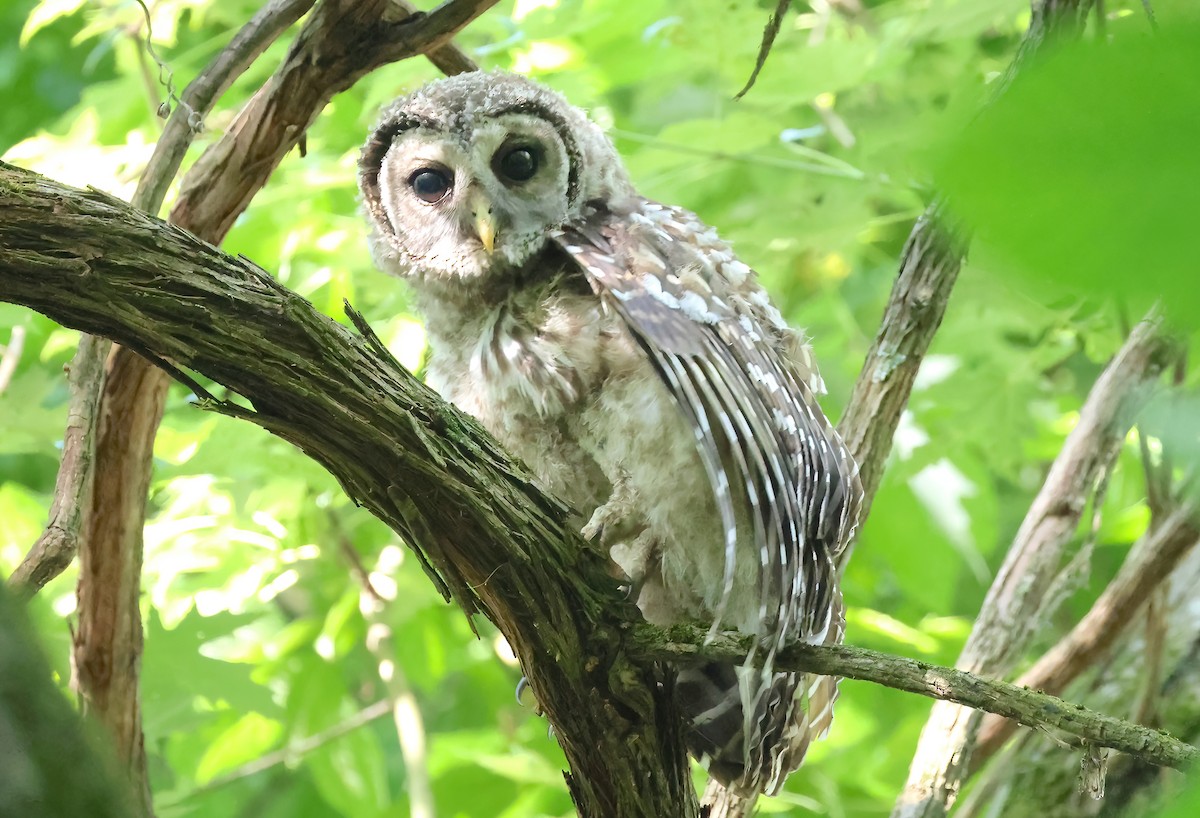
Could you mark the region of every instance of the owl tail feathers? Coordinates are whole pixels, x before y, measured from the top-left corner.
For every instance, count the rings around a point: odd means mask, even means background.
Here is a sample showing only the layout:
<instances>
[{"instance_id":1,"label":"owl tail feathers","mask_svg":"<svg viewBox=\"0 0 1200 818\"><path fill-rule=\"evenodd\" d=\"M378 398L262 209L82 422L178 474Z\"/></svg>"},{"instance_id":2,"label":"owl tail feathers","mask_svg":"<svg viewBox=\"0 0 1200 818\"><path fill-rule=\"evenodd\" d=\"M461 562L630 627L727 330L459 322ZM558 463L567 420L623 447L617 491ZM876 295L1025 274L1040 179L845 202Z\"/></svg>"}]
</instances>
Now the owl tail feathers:
<instances>
[{"instance_id":1,"label":"owl tail feathers","mask_svg":"<svg viewBox=\"0 0 1200 818\"><path fill-rule=\"evenodd\" d=\"M757 796L747 798L728 788L714 777L709 782L701 798L702 814L708 818L747 818L753 814Z\"/></svg>"},{"instance_id":2,"label":"owl tail feathers","mask_svg":"<svg viewBox=\"0 0 1200 818\"><path fill-rule=\"evenodd\" d=\"M831 726L838 687L836 678L793 673L776 673L758 691L746 689L760 676L747 669L725 664L712 663L680 669L675 689L684 715L692 723L686 738L688 749L708 771L715 785L729 797L723 797L724 809L732 810L736 800L749 802L743 811L710 812L711 818L746 816L759 794L775 795L782 786L786 776L800 766L811 741L824 736ZM745 706L753 702L754 718L745 718Z\"/></svg>"}]
</instances>

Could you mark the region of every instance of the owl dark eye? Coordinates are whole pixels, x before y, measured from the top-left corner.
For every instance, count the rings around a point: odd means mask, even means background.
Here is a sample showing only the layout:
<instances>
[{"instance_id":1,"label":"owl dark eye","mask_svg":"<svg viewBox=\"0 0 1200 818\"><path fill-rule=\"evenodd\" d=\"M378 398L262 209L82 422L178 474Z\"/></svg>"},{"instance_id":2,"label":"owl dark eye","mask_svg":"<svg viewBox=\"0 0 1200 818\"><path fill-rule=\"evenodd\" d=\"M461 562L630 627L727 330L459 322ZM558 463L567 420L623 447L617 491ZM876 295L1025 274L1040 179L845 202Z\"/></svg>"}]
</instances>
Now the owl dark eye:
<instances>
[{"instance_id":1,"label":"owl dark eye","mask_svg":"<svg viewBox=\"0 0 1200 818\"><path fill-rule=\"evenodd\" d=\"M497 155L496 167L503 176L512 181L521 182L529 180L536 172L538 168L538 156L534 149L529 147L515 147Z\"/></svg>"},{"instance_id":2,"label":"owl dark eye","mask_svg":"<svg viewBox=\"0 0 1200 818\"><path fill-rule=\"evenodd\" d=\"M410 178L410 185L414 193L422 200L429 203L436 203L445 197L451 188L451 179L447 172L437 169L426 168L416 171Z\"/></svg>"}]
</instances>

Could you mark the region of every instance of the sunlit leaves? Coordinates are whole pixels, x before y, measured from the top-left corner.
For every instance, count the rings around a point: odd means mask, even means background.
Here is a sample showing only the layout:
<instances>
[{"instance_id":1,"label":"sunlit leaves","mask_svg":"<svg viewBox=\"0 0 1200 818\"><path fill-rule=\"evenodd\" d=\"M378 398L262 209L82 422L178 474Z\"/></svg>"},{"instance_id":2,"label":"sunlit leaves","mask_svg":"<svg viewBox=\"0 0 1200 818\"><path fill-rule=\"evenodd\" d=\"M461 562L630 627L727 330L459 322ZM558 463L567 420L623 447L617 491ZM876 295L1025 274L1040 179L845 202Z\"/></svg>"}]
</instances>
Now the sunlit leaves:
<instances>
[{"instance_id":1,"label":"sunlit leaves","mask_svg":"<svg viewBox=\"0 0 1200 818\"><path fill-rule=\"evenodd\" d=\"M756 268L792 323L809 329L830 393L823 403L837 413L874 335L905 237L938 178L979 236L906 415L889 471L845 577L850 642L952 664L991 576L1101 367L1121 342L1120 322L1102 294L1137 304L1161 294L1178 322L1195 324L1197 293L1191 221L1198 212L1196 34L1163 11L1163 34L1151 40L1138 3L1107 3L1109 45L1089 45L1034 66L988 111L974 113L1012 54L1029 13L1011 0L888 0L861 4L795 3L755 89L739 103L731 98L750 73L769 4L705 0L522 0L485 14L457 39L485 67L524 69L591 111L613 134L640 191L699 212ZM157 443L143 588L147 627L143 683L148 752L160 815L275 817L406 816L408 775L388 713L365 725L353 720L387 693L367 647L355 561L395 593L379 621L393 629L394 656L425 718L428 766L438 815L491 818L569 815L561 752L542 720L512 697L519 670L500 660L487 622L478 641L458 609L443 602L397 535L352 505L321 467L261 429L202 411L176 386ZM142 11L132 2L3 3L0 88L11 104L0 122L0 146L10 159L70 181L129 194L160 130L156 110L167 94L138 37ZM306 154L290 153L226 239L225 249L248 256L339 321L349 299L406 367L418 368L426 341L403 284L373 269L353 178L358 149L384 103L438 74L420 59L385 67L335 97L306 134ZM0 563L11 569L44 526L66 412L65 376L76 335L24 310L0 305L0 345L20 325L26 342L0 403ZM814 810L848 818L887 814L929 705L904 694L848 681L833 732L767 810L784 816ZM151 4L158 49L182 89L260 5L260 0L177 0ZM1111 475L1097 542L1096 576L1111 572L1148 520L1140 453L1132 436ZM1177 475L1200 455L1194 395L1155 401L1142 425L1156 463L1170 450ZM206 121L187 164L229 127L238 109L277 66L286 37L233 86ZM65 686L73 577L53 585L32 609ZM1072 599L1073 610L1086 609L1097 590L1089 585Z\"/></svg>"},{"instance_id":2,"label":"sunlit leaves","mask_svg":"<svg viewBox=\"0 0 1200 818\"><path fill-rule=\"evenodd\" d=\"M1162 298L1173 320L1195 326L1200 317L1200 272L1196 264L1194 214L1200 210L1200 160L1195 137L1200 131L1200 49L1200 26L1181 22L1157 36L1123 26L1111 43L1088 42L1069 46L1028 67L1001 97L969 125L945 163L940 179L957 205L1003 265L1002 274L1020 276L1038 292L1114 295L1141 311L1156 298Z\"/></svg>"}]
</instances>

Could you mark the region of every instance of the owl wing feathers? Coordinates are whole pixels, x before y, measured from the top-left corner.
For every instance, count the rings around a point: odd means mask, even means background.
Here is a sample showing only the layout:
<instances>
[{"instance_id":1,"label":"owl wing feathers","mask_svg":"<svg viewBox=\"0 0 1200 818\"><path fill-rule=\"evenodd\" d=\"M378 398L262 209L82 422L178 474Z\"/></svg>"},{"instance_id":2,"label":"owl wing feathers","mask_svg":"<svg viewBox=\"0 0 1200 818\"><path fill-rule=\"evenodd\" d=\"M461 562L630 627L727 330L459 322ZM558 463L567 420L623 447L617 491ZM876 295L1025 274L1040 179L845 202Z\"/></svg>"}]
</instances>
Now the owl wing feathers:
<instances>
[{"instance_id":1,"label":"owl wing feathers","mask_svg":"<svg viewBox=\"0 0 1200 818\"><path fill-rule=\"evenodd\" d=\"M778 346L779 328L764 320L764 309L774 310L748 278L748 269L692 214L642 199L619 209L593 203L581 221L563 226L554 238L580 266L610 308L616 309L640 343L695 432L726 526L727 570L739 556L732 490L741 489L752 511L754 542L763 568L761 584L765 636L770 636L774 648L796 639L821 639L828 626L833 599L833 557L849 536L855 510L853 475L844 448L817 405L811 387L816 371L804 360L786 360ZM743 281L729 281L725 268L746 269Z\"/></svg>"},{"instance_id":2,"label":"owl wing feathers","mask_svg":"<svg viewBox=\"0 0 1200 818\"><path fill-rule=\"evenodd\" d=\"M736 561L750 559L759 566L758 653L747 660L762 659L763 670L743 673L743 725L740 735L722 737L724 743L741 742L744 774L771 792L802 757L807 735L784 754L779 738L795 721L796 693L812 698L801 675L771 673L775 653L793 640L821 642L840 636L842 625L834 559L850 538L857 518L858 482L852 460L814 399L819 380L814 366L744 264L690 212L637 198L620 208L591 202L582 218L559 229L552 237L582 269L603 302L619 314L644 351L691 427L717 503L724 531L725 577L710 635L719 631L733 587ZM739 536L736 508L748 507L754 553L747 553L747 537ZM830 679L821 698L831 702L837 691ZM710 756L733 748L713 746ZM800 347L800 354L787 355L789 346Z\"/></svg>"}]
</instances>

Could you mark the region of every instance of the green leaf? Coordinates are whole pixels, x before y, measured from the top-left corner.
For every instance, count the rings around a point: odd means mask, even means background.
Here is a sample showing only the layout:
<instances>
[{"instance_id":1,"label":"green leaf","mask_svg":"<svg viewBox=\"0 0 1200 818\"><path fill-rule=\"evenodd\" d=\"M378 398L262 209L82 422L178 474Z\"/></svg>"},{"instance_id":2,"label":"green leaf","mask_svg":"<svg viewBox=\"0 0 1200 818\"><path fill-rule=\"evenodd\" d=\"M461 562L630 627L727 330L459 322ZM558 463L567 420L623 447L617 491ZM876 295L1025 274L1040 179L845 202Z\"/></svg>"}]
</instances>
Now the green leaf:
<instances>
[{"instance_id":1,"label":"green leaf","mask_svg":"<svg viewBox=\"0 0 1200 818\"><path fill-rule=\"evenodd\" d=\"M959 140L952 145L938 175L953 204L975 230L999 272L1019 277L1046 298L1055 292L1114 295L1141 309L1157 297L1164 301L1174 320L1195 327L1200 320L1200 279L1195 265L1194 216L1200 209L1200 152L1195 149L1200 129L1200 48L1200 24L1182 21L1156 36L1124 26L1116 30L1113 43L1084 41L1061 47L1042 61L1026 65L1015 82L968 126Z\"/></svg>"},{"instance_id":2,"label":"green leaf","mask_svg":"<svg viewBox=\"0 0 1200 818\"><path fill-rule=\"evenodd\" d=\"M197 782L203 784L252 760L274 748L283 732L282 724L257 713L247 713L210 742L197 768L195 775Z\"/></svg>"},{"instance_id":3,"label":"green leaf","mask_svg":"<svg viewBox=\"0 0 1200 818\"><path fill-rule=\"evenodd\" d=\"M41 0L30 13L20 34L19 42L22 47L26 46L33 36L60 18L73 14L85 5L87 0Z\"/></svg>"}]
</instances>

